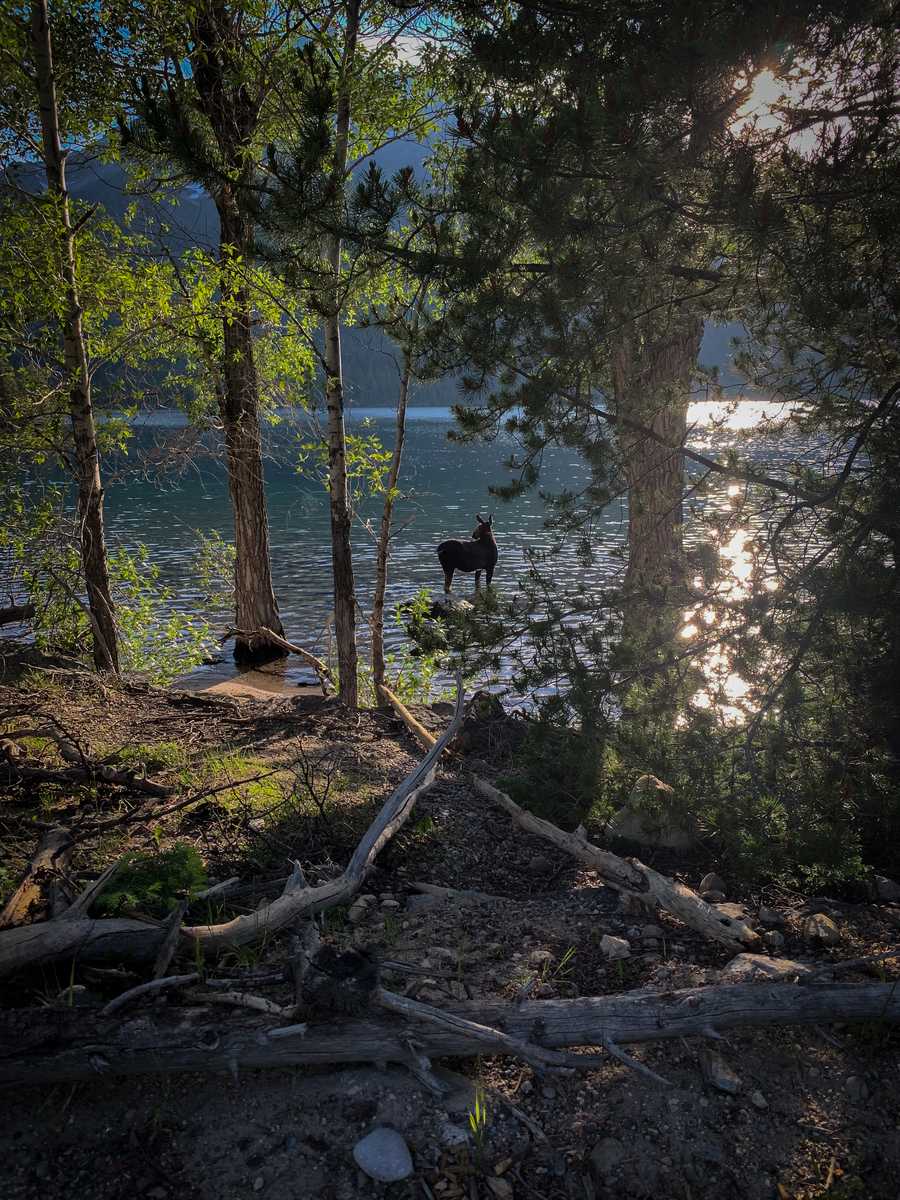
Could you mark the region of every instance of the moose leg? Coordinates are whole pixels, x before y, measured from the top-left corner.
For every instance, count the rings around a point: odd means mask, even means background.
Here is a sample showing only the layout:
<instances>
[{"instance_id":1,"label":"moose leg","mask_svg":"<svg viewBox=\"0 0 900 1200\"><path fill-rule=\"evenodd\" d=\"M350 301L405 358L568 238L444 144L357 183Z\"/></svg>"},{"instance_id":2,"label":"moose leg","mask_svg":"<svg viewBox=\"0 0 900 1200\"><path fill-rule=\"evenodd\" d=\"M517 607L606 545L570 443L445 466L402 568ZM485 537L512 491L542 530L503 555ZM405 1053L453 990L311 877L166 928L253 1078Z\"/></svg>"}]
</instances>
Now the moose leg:
<instances>
[{"instance_id":1,"label":"moose leg","mask_svg":"<svg viewBox=\"0 0 900 1200\"><path fill-rule=\"evenodd\" d=\"M479 570L475 570L475 592L478 593L480 586L480 577L482 572Z\"/></svg>"},{"instance_id":2,"label":"moose leg","mask_svg":"<svg viewBox=\"0 0 900 1200\"><path fill-rule=\"evenodd\" d=\"M450 594L454 572L454 568L445 568L444 573L445 577L444 590L444 594Z\"/></svg>"}]
</instances>

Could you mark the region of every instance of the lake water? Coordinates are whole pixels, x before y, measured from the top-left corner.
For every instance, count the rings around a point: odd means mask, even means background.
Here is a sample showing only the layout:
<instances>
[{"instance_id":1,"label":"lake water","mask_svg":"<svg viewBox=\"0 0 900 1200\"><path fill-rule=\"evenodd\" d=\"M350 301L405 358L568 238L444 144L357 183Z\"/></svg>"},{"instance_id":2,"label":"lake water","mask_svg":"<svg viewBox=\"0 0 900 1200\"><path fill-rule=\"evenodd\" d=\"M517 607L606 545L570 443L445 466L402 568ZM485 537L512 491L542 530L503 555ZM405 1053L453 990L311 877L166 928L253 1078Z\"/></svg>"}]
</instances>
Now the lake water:
<instances>
[{"instance_id":1,"label":"lake water","mask_svg":"<svg viewBox=\"0 0 900 1200\"><path fill-rule=\"evenodd\" d=\"M535 490L508 503L493 500L488 488L509 478L503 463L515 446L507 437L492 443L457 444L448 439L454 420L447 409L412 408L409 413L402 482L405 498L398 503L387 597L388 611L423 587L441 591L443 581L435 550L441 539L470 535L476 512L493 511L500 557L493 583L501 593L513 593L529 552L547 550L557 539L545 526L545 507ZM139 423L127 458L118 464L107 490L106 509L110 544L145 545L179 609L204 612L205 603L197 585L194 557L198 532L232 537L226 472L215 439L190 446L192 435L178 414L153 414ZM329 617L332 610L328 505L324 488L310 467L297 469L298 445L309 436L306 418L289 414L267 436L266 477L274 584L287 637L321 654L329 650ZM756 424L762 405L745 401L724 428L710 423L716 412L711 406L694 405L692 446L720 452L740 441L743 452L767 466L810 453L792 440L770 440ZM586 569L577 555L574 539L560 550L556 571L561 582L577 580L591 587L611 583L620 571L627 524L627 505L616 500L594 527L595 564ZM381 502L364 504L353 534L358 600L368 614L374 583L374 540L362 523L370 516L376 524ZM541 486L547 490L575 489L587 478L584 466L573 451L553 447L544 454ZM349 430L358 432L364 420L389 449L395 436L392 410L356 408L349 416ZM385 629L388 650L399 645L405 634L393 618ZM726 508L731 504L725 483L702 502ZM472 576L456 576L454 591L465 596L472 588ZM223 613L209 613L220 628L228 622ZM290 667L289 677L305 678L304 668ZM179 468L164 467L174 453ZM687 538L693 537L688 505ZM366 638L365 623L360 621L361 642ZM756 429L747 441L746 426Z\"/></svg>"}]
</instances>

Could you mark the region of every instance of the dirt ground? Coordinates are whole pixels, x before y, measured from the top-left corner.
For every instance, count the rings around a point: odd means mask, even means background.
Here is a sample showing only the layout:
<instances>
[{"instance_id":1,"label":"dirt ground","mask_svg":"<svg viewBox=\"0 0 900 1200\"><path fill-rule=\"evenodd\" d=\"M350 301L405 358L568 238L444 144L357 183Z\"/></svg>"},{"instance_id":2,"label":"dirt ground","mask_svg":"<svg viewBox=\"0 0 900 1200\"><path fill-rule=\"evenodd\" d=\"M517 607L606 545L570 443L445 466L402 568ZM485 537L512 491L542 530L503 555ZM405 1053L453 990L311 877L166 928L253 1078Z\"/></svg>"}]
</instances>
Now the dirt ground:
<instances>
[{"instance_id":1,"label":"dirt ground","mask_svg":"<svg viewBox=\"0 0 900 1200\"><path fill-rule=\"evenodd\" d=\"M651 1083L617 1061L591 1072L537 1071L512 1058L469 1058L438 1063L447 1091L436 1097L404 1069L363 1063L352 1068L110 1079L0 1094L0 1198L112 1200L128 1197L218 1200L256 1194L276 1200L338 1200L374 1196L453 1200L655 1197L666 1200L900 1197L900 1037L896 1028L876 1023L729 1034L723 1042L685 1038L631 1049L670 1085ZM354 717L315 696L196 696L134 684L113 687L49 668L0 679L0 731L40 730L51 716L94 756L132 762L126 750L138 748L152 777L181 793L205 784L222 790L160 822L153 817L156 802L109 787L67 788L7 782L0 817L4 895L33 852L41 821L78 829L121 815L121 826L82 843L72 867L77 885L126 851L189 841L203 855L211 882L237 875L255 886L228 911L252 910L298 858L312 884L336 876L384 799L422 755L393 714L368 710ZM363 947L381 962L384 985L439 1006L464 998L570 997L716 983L731 956L664 913L635 917L594 875L544 842L524 834L473 792L470 778L497 765L497 746L483 740L448 759L407 825L385 849L364 887L369 903L322 914L322 937L338 947ZM782 957L825 963L899 949L898 906L848 903L770 891L741 894L726 878L727 896L755 920L761 904L778 911ZM413 1155L414 1175L398 1184L378 1184L361 1173L352 1157L353 1144L379 1124L399 1130ZM71 1003L69 967L4 982L3 1007ZM130 983L87 970L76 978L78 1004L100 1005ZM717 863L704 853L682 860L641 857L694 887ZM840 930L837 945L815 948L804 938L803 917L810 911L827 912ZM254 973L284 958L277 938L250 960L233 960L228 971ZM715 1087L703 1065L714 1050L739 1079L732 1094ZM898 978L899 957L841 977L846 982ZM630 957L610 962L599 945L604 933L629 940ZM49 770L60 766L54 745L37 739L28 751ZM443 899L416 892L422 882L483 894ZM447 718L441 708L416 712L436 730ZM264 994L287 1003L291 989L277 984ZM477 1100L486 1113L475 1136L471 1126Z\"/></svg>"}]
</instances>

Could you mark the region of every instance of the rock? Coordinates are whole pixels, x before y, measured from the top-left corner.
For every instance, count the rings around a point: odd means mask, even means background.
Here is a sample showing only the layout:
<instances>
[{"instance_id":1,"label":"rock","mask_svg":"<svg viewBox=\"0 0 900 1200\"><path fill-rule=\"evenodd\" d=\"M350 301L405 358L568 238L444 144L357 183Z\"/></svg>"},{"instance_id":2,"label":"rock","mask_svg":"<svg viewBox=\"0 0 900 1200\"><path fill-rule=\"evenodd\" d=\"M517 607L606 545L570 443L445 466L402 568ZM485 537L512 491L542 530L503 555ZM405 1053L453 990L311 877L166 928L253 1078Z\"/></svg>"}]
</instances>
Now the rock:
<instances>
[{"instance_id":1,"label":"rock","mask_svg":"<svg viewBox=\"0 0 900 1200\"><path fill-rule=\"evenodd\" d=\"M688 849L696 845L698 829L695 821L688 813L676 811L673 788L652 775L642 775L635 783L628 801L609 821L606 829L612 836L646 845L678 849Z\"/></svg>"},{"instance_id":2,"label":"rock","mask_svg":"<svg viewBox=\"0 0 900 1200\"><path fill-rule=\"evenodd\" d=\"M413 1172L413 1164L409 1150L402 1136L395 1130L385 1126L374 1128L366 1137L356 1143L352 1151L355 1162L364 1173L378 1182L389 1183L399 1181L409 1177Z\"/></svg>"},{"instance_id":3,"label":"rock","mask_svg":"<svg viewBox=\"0 0 900 1200\"><path fill-rule=\"evenodd\" d=\"M840 931L832 919L822 912L810 916L803 922L803 934L807 941L818 942L824 945L835 945L841 941Z\"/></svg>"},{"instance_id":4,"label":"rock","mask_svg":"<svg viewBox=\"0 0 900 1200\"><path fill-rule=\"evenodd\" d=\"M780 931L769 929L763 935L763 941L768 948L772 950L778 950L784 947L785 943L785 937Z\"/></svg>"},{"instance_id":5,"label":"rock","mask_svg":"<svg viewBox=\"0 0 900 1200\"><path fill-rule=\"evenodd\" d=\"M390 911L399 909L401 907L400 902L392 898L390 899L385 899L380 902L380 909Z\"/></svg>"},{"instance_id":6,"label":"rock","mask_svg":"<svg viewBox=\"0 0 900 1200\"><path fill-rule=\"evenodd\" d=\"M552 870L552 863L548 857L538 854L532 857L529 862L527 867L528 873L534 876L541 876L548 875Z\"/></svg>"},{"instance_id":7,"label":"rock","mask_svg":"<svg viewBox=\"0 0 900 1200\"><path fill-rule=\"evenodd\" d=\"M717 904L725 901L726 897L724 892L718 891L709 891L707 892L701 893L701 899L711 904Z\"/></svg>"},{"instance_id":8,"label":"rock","mask_svg":"<svg viewBox=\"0 0 900 1200\"><path fill-rule=\"evenodd\" d=\"M444 1121L439 1126L438 1131L441 1143L447 1147L460 1147L468 1144L470 1140L469 1132L461 1126L452 1123L448 1121Z\"/></svg>"},{"instance_id":9,"label":"rock","mask_svg":"<svg viewBox=\"0 0 900 1200\"><path fill-rule=\"evenodd\" d=\"M849 1076L845 1082L845 1090L848 1096L853 1102L860 1103L866 1101L869 1096L869 1089L864 1079L858 1076Z\"/></svg>"},{"instance_id":10,"label":"rock","mask_svg":"<svg viewBox=\"0 0 900 1200\"><path fill-rule=\"evenodd\" d=\"M758 909L758 918L761 924L768 926L776 926L781 927L785 925L785 918L781 913L774 909L763 906Z\"/></svg>"},{"instance_id":11,"label":"rock","mask_svg":"<svg viewBox=\"0 0 900 1200\"><path fill-rule=\"evenodd\" d=\"M759 1090L754 1090L750 1095L750 1100L754 1107L762 1111L766 1110L768 1107L768 1103L765 1098Z\"/></svg>"},{"instance_id":12,"label":"rock","mask_svg":"<svg viewBox=\"0 0 900 1200\"><path fill-rule=\"evenodd\" d=\"M626 1152L624 1144L617 1138L608 1137L601 1140L594 1148L590 1156L591 1167L599 1176L607 1176L613 1173L625 1160Z\"/></svg>"},{"instance_id":13,"label":"rock","mask_svg":"<svg viewBox=\"0 0 900 1200\"><path fill-rule=\"evenodd\" d=\"M700 881L699 890L701 894L707 892L720 892L724 896L727 892L726 886L723 880L716 873L709 873Z\"/></svg>"},{"instance_id":14,"label":"rock","mask_svg":"<svg viewBox=\"0 0 900 1200\"><path fill-rule=\"evenodd\" d=\"M512 1186L505 1178L493 1176L487 1177L485 1181L491 1193L499 1200L512 1200L514 1194Z\"/></svg>"},{"instance_id":15,"label":"rock","mask_svg":"<svg viewBox=\"0 0 900 1200\"><path fill-rule=\"evenodd\" d=\"M618 902L618 907L624 915L637 917L646 916L648 912L648 907L637 895L628 893L619 893Z\"/></svg>"},{"instance_id":16,"label":"rock","mask_svg":"<svg viewBox=\"0 0 900 1200\"><path fill-rule=\"evenodd\" d=\"M364 920L369 910L369 905L361 903L360 901L355 901L348 911L348 921L352 924L357 924Z\"/></svg>"},{"instance_id":17,"label":"rock","mask_svg":"<svg viewBox=\"0 0 900 1200\"><path fill-rule=\"evenodd\" d=\"M724 984L753 982L759 980L786 980L811 974L812 969L808 965L792 960L749 953L743 953L736 956L721 972L720 981Z\"/></svg>"},{"instance_id":18,"label":"rock","mask_svg":"<svg viewBox=\"0 0 900 1200\"><path fill-rule=\"evenodd\" d=\"M648 924L643 926L640 932L643 938L662 938L664 935L664 930L659 926L655 924Z\"/></svg>"},{"instance_id":19,"label":"rock","mask_svg":"<svg viewBox=\"0 0 900 1200\"><path fill-rule=\"evenodd\" d=\"M255 1177L253 1184L253 1190L256 1192L260 1192L264 1187L264 1178L261 1174Z\"/></svg>"},{"instance_id":20,"label":"rock","mask_svg":"<svg viewBox=\"0 0 900 1200\"><path fill-rule=\"evenodd\" d=\"M542 949L536 949L530 953L529 958L530 965L538 967L550 964L553 960L553 955L550 951Z\"/></svg>"},{"instance_id":21,"label":"rock","mask_svg":"<svg viewBox=\"0 0 900 1200\"><path fill-rule=\"evenodd\" d=\"M630 944L626 939L613 936L608 934L604 934L600 941L600 948L602 952L608 959L613 960L623 959L629 957L631 949Z\"/></svg>"},{"instance_id":22,"label":"rock","mask_svg":"<svg viewBox=\"0 0 900 1200\"><path fill-rule=\"evenodd\" d=\"M701 1064L704 1076L711 1085L722 1092L733 1095L739 1093L742 1087L742 1081L720 1054L707 1050L701 1057Z\"/></svg>"},{"instance_id":23,"label":"rock","mask_svg":"<svg viewBox=\"0 0 900 1200\"><path fill-rule=\"evenodd\" d=\"M884 903L891 903L900 901L900 885L889 878L880 875L876 875L874 881L875 889L875 893L878 900Z\"/></svg>"},{"instance_id":24,"label":"rock","mask_svg":"<svg viewBox=\"0 0 900 1200\"><path fill-rule=\"evenodd\" d=\"M423 894L416 894L408 897L406 903L406 908L410 913L414 913L429 910L441 903L441 898L433 895Z\"/></svg>"},{"instance_id":25,"label":"rock","mask_svg":"<svg viewBox=\"0 0 900 1200\"><path fill-rule=\"evenodd\" d=\"M746 910L743 905L736 903L729 903L717 902L713 906L721 916L734 920L748 922L748 918Z\"/></svg>"}]
</instances>

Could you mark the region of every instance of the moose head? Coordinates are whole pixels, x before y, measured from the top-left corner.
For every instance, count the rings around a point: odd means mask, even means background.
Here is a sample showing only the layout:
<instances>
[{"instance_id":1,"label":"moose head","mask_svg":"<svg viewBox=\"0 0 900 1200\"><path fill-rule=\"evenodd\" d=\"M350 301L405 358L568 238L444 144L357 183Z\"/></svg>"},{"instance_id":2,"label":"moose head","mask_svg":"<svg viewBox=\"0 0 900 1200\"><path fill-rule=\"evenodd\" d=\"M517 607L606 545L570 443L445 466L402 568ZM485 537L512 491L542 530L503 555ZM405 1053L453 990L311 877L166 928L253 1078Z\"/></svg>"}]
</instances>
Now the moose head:
<instances>
[{"instance_id":1,"label":"moose head","mask_svg":"<svg viewBox=\"0 0 900 1200\"><path fill-rule=\"evenodd\" d=\"M477 512L476 517L477 525L472 534L473 540L492 539L493 535L492 533L493 513L486 518Z\"/></svg>"}]
</instances>

